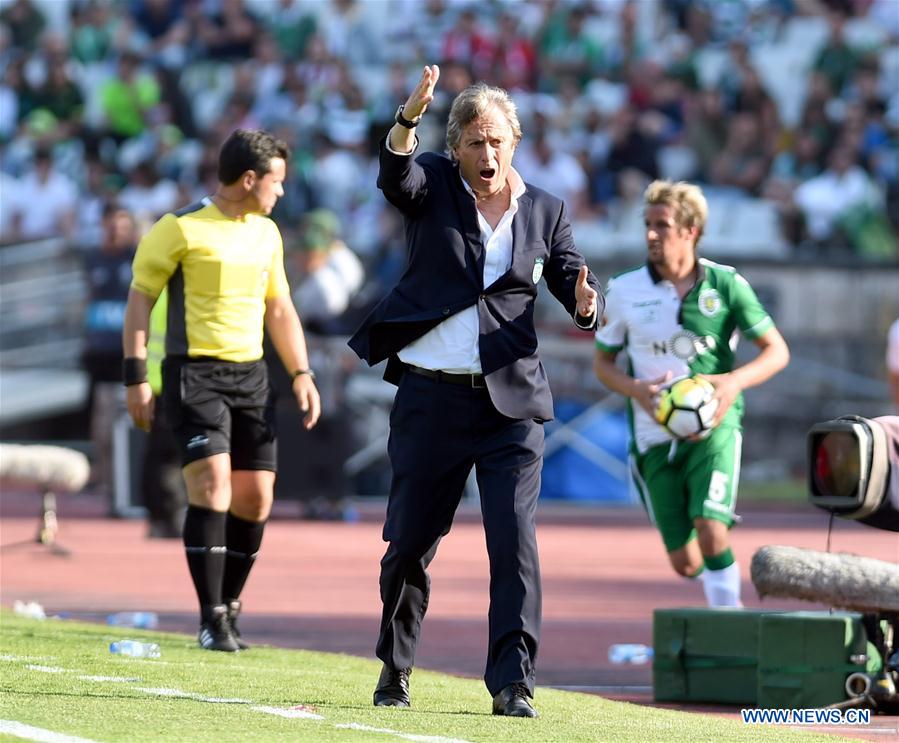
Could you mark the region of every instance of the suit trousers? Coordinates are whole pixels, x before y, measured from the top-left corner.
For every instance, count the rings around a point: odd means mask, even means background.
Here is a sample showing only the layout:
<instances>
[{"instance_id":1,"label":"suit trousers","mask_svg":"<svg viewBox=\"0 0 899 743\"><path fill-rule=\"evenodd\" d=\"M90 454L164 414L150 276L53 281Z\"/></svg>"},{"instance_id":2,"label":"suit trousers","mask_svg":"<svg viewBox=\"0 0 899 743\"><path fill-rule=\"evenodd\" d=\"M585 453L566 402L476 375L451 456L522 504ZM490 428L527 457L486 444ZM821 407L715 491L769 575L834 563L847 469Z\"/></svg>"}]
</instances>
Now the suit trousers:
<instances>
[{"instance_id":1,"label":"suit trousers","mask_svg":"<svg viewBox=\"0 0 899 743\"><path fill-rule=\"evenodd\" d=\"M448 534L470 470L475 466L490 567L489 647L484 680L492 696L513 682L525 683L533 693L541 620L542 595L534 516L540 487L544 438L543 425L534 421L508 418L496 410L486 389L454 385L406 372L401 379L390 417L389 455L393 473L383 537L389 544L381 563L380 586L383 610L376 656L393 668L413 667L421 623L428 606L430 583L427 568L434 557L441 537Z\"/></svg>"}]
</instances>

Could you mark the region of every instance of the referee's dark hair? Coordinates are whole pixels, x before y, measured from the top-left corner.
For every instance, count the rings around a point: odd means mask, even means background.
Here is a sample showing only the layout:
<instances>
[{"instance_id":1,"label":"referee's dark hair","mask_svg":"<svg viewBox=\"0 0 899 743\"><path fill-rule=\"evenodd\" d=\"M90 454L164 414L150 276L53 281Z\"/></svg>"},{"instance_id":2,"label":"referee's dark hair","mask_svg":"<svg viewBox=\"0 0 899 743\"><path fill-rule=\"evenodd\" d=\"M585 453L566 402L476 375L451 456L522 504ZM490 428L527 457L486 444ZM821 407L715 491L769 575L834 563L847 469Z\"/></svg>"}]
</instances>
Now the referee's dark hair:
<instances>
[{"instance_id":1,"label":"referee's dark hair","mask_svg":"<svg viewBox=\"0 0 899 743\"><path fill-rule=\"evenodd\" d=\"M270 163L273 158L289 159L291 153L288 145L267 132L256 130L236 129L223 144L219 154L218 179L224 185L234 184L246 170L253 170L261 177L270 171Z\"/></svg>"}]
</instances>

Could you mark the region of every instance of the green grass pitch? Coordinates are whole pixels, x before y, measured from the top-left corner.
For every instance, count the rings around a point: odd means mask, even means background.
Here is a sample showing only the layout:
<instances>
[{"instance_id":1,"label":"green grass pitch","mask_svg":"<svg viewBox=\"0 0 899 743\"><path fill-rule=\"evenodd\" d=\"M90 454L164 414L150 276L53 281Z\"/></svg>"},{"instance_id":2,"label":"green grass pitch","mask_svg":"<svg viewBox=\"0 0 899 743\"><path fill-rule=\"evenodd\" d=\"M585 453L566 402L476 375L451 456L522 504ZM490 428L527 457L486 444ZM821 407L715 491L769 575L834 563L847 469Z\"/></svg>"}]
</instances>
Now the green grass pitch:
<instances>
[{"instance_id":1,"label":"green grass pitch","mask_svg":"<svg viewBox=\"0 0 899 743\"><path fill-rule=\"evenodd\" d=\"M841 738L778 727L749 726L737 721L610 701L596 696L538 688L535 703L542 717L535 720L494 717L490 713L490 698L481 682L416 669L412 677L412 709L373 708L370 697L380 666L377 661L342 655L262 647L234 655L200 650L191 636L122 629L58 619L34 620L3 612L0 618L0 741L20 740L25 725L56 733L61 741L79 738L104 743L119 741L215 741L310 741L358 743L411 740L423 743L451 743L483 741L494 743L676 741L751 741L833 743ZM157 659L135 659L109 654L109 642L127 637L158 642L162 656Z\"/></svg>"}]
</instances>

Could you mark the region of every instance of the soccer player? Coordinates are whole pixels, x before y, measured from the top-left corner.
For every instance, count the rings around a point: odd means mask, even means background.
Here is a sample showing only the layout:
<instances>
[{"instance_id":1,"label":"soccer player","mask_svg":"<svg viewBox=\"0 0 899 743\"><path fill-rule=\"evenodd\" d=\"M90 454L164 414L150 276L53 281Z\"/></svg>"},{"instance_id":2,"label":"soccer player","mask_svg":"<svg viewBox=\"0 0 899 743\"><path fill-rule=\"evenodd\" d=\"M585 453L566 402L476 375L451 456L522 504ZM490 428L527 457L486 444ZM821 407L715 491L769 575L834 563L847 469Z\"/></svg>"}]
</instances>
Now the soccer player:
<instances>
[{"instance_id":1,"label":"soccer player","mask_svg":"<svg viewBox=\"0 0 899 743\"><path fill-rule=\"evenodd\" d=\"M683 182L654 181L645 191L645 235L648 249L647 262L610 279L603 324L596 334L595 374L606 387L628 397L631 428L632 477L646 509L659 530L674 571L690 579L701 576L709 606L740 606L740 574L730 546L729 529L733 524L739 474L742 436L743 389L763 383L786 366L789 359L788 347L747 281L732 268L698 257L697 246L707 220L708 205L699 187ZM687 374L700 374L713 384L718 405L711 434L702 439L676 440L652 417L656 398L666 381ZM756 344L760 351L750 362L735 368L734 350L739 333ZM616 366L616 356L626 350L629 372Z\"/></svg>"},{"instance_id":2,"label":"soccer player","mask_svg":"<svg viewBox=\"0 0 899 743\"><path fill-rule=\"evenodd\" d=\"M163 288L168 286L168 312L161 398L179 444L188 499L183 535L188 564L200 606L199 644L206 649L234 652L246 646L236 629L240 594L260 548L264 526L272 505L276 463L273 399L263 355L263 325L268 331L277 353L292 376L292 390L304 415L305 428L314 426L320 414L320 401L311 372L302 328L291 299L283 264L281 232L268 216L282 193L289 153L287 145L264 132L238 129L231 134L220 149L217 193L177 212L164 215L141 240L134 261L124 329L124 381L129 412L136 425L146 430L152 420L154 400L146 369L148 324L151 310Z\"/></svg>"}]
</instances>

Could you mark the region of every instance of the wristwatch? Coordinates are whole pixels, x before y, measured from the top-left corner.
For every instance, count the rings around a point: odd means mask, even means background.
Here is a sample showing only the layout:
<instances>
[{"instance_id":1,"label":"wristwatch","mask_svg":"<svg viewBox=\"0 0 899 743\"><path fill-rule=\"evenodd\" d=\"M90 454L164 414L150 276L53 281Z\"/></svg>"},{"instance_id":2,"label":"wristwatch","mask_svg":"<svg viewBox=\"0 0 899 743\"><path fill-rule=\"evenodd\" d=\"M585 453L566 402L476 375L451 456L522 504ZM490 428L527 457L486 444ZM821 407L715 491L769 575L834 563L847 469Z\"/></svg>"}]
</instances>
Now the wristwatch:
<instances>
[{"instance_id":1,"label":"wristwatch","mask_svg":"<svg viewBox=\"0 0 899 743\"><path fill-rule=\"evenodd\" d=\"M291 378L292 383L297 377L305 375L310 377L310 379L315 380L316 376L314 372L310 369L297 369L292 373Z\"/></svg>"},{"instance_id":2,"label":"wristwatch","mask_svg":"<svg viewBox=\"0 0 899 743\"><path fill-rule=\"evenodd\" d=\"M401 126L408 129L414 129L420 122L422 117L420 115L411 120L405 118L402 114L404 107L404 103L398 107L395 116L395 122Z\"/></svg>"}]
</instances>

